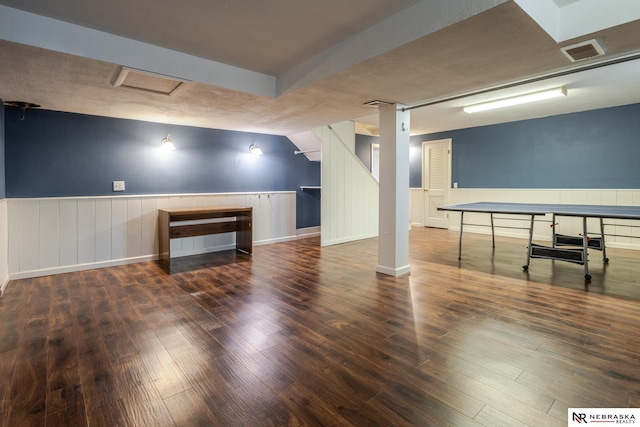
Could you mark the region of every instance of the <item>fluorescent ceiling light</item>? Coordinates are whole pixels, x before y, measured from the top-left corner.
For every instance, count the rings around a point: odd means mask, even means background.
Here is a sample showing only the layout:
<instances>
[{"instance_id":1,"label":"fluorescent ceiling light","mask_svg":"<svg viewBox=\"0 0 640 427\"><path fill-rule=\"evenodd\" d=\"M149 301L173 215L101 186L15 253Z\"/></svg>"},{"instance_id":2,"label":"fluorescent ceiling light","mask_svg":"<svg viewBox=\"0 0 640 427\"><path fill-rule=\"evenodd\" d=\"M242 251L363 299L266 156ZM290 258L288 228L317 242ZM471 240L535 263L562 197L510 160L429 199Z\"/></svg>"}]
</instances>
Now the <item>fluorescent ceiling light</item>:
<instances>
[{"instance_id":1,"label":"fluorescent ceiling light","mask_svg":"<svg viewBox=\"0 0 640 427\"><path fill-rule=\"evenodd\" d=\"M514 97L497 100L468 106L463 108L464 112L468 113L472 113L507 107L532 102L559 97L568 95L565 88L557 88L554 89L526 94Z\"/></svg>"}]
</instances>

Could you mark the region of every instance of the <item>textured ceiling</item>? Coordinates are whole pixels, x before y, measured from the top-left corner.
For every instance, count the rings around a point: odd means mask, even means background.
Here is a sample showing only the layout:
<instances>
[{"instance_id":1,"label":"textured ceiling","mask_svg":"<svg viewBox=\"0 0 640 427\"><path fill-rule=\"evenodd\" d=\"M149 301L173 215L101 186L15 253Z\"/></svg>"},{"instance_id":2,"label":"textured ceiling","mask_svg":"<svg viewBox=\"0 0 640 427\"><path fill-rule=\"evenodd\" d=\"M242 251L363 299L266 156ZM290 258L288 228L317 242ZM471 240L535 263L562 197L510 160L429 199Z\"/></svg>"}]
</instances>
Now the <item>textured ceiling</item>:
<instances>
[{"instance_id":1,"label":"textured ceiling","mask_svg":"<svg viewBox=\"0 0 640 427\"><path fill-rule=\"evenodd\" d=\"M58 0L52 1L30 0L1 0L1 4L147 43L268 74L278 74L418 2L420 0L323 0L319 1L299 0L191 0L185 1L163 0Z\"/></svg>"},{"instance_id":2,"label":"textured ceiling","mask_svg":"<svg viewBox=\"0 0 640 427\"><path fill-rule=\"evenodd\" d=\"M501 112L471 115L461 113L461 106L491 95L438 103L449 98L576 67L559 51L559 45L513 1L487 0L475 2L492 5L484 11L469 13L470 17L422 34L418 19L413 38L399 44L394 36L406 29L396 22L396 31L374 32L407 11L424 10L425 28L429 16L446 16L441 5L468 4L461 0L386 1L378 0L303 2L296 0L277 0L278 8L263 0L237 1L232 0L177 2L145 0L105 2L80 0L36 1L0 0L2 4L201 57L273 76L279 82L296 70L302 83L276 96L266 96L196 80L174 97L147 93L111 85L124 64L96 59L95 55L70 54L33 43L0 40L0 98L6 101L19 100L40 104L46 109L174 124L290 135L342 120L358 120L373 128L377 127L377 111L362 104L375 98L410 105L437 101L435 106L412 110L411 133L425 133L640 102L640 92L633 80L640 72L636 61L527 85L532 88L559 84L566 85L570 95L558 102ZM584 36L599 38L607 50L605 60L640 51L640 20ZM350 44L381 53L360 56L346 49ZM521 88L500 91L505 97ZM104 46L94 45L96 51L107 50Z\"/></svg>"}]
</instances>

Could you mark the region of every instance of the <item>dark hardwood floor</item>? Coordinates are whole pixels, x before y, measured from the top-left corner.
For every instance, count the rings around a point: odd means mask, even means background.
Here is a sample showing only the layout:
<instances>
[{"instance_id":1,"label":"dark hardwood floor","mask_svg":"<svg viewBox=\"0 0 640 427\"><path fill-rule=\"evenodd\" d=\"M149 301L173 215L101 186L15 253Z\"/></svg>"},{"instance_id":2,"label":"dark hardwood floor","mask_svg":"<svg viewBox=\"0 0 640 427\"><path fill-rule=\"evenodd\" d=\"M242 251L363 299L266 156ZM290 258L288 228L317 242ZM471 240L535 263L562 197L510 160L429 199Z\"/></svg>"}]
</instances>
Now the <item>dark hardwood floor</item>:
<instances>
[{"instance_id":1,"label":"dark hardwood floor","mask_svg":"<svg viewBox=\"0 0 640 427\"><path fill-rule=\"evenodd\" d=\"M252 257L229 252L174 259L169 270L151 262L11 282L0 304L0 419L5 426L486 426L566 426L568 407L640 407L640 252L609 250L610 265L603 266L596 253L591 255L592 282L586 287L580 265L533 259L529 273L522 272L526 241L498 237L495 252L487 236L465 235L462 262L457 261L457 234L446 230L414 229L411 233L411 275L399 278L376 275L377 239L321 248L317 238L256 247Z\"/></svg>"}]
</instances>

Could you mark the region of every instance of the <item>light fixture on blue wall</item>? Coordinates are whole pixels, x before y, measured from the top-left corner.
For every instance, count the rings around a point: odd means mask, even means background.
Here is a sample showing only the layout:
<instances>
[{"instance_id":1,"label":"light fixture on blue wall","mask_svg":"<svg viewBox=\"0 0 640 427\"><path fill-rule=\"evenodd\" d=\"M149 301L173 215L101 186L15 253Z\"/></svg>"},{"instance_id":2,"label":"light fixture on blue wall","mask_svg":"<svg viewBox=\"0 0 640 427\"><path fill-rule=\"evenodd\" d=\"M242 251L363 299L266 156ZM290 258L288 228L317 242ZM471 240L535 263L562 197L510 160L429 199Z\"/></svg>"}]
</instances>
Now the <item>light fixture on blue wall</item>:
<instances>
[{"instance_id":1,"label":"light fixture on blue wall","mask_svg":"<svg viewBox=\"0 0 640 427\"><path fill-rule=\"evenodd\" d=\"M567 92L565 88L562 87L538 92L529 93L518 96L491 101L464 107L463 110L467 113L472 113L490 110L512 106L554 98L558 97L567 96Z\"/></svg>"},{"instance_id":2,"label":"light fixture on blue wall","mask_svg":"<svg viewBox=\"0 0 640 427\"><path fill-rule=\"evenodd\" d=\"M250 145L249 150L254 156L259 156L263 155L263 153L260 147L255 143L254 143Z\"/></svg>"},{"instance_id":3,"label":"light fixture on blue wall","mask_svg":"<svg viewBox=\"0 0 640 427\"><path fill-rule=\"evenodd\" d=\"M171 136L169 133L165 138L163 138L161 142L162 146L163 149L169 151L175 150L175 147L172 141Z\"/></svg>"}]
</instances>

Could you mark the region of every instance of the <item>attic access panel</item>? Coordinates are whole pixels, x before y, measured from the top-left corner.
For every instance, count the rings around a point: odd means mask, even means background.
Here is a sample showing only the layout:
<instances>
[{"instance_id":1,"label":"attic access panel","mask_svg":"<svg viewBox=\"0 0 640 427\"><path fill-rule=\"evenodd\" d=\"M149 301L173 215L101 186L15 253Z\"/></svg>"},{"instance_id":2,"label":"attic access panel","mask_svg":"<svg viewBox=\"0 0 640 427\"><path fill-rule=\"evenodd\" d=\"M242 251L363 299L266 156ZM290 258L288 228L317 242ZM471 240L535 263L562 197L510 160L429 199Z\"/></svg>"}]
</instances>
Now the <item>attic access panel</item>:
<instances>
[{"instance_id":1,"label":"attic access panel","mask_svg":"<svg viewBox=\"0 0 640 427\"><path fill-rule=\"evenodd\" d=\"M185 88L188 81L179 78L126 67L121 67L113 83L113 87L120 87L169 96L174 96L180 92Z\"/></svg>"}]
</instances>

